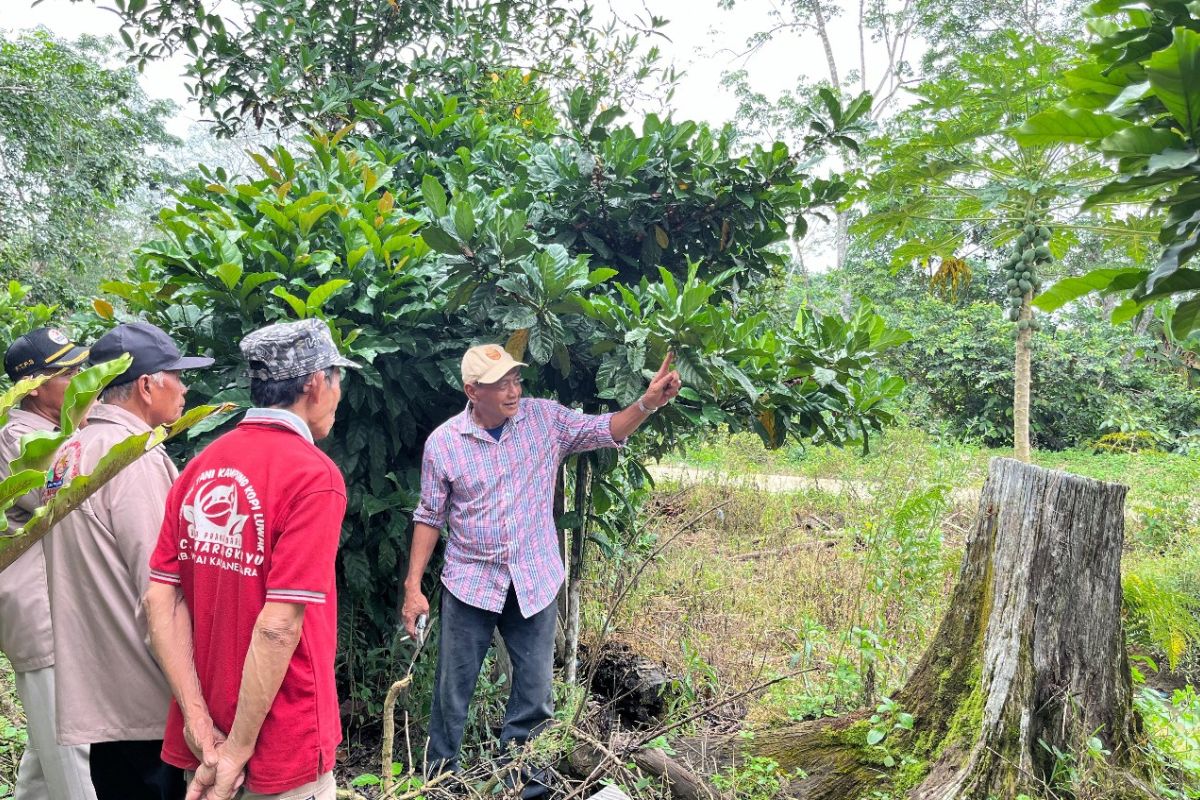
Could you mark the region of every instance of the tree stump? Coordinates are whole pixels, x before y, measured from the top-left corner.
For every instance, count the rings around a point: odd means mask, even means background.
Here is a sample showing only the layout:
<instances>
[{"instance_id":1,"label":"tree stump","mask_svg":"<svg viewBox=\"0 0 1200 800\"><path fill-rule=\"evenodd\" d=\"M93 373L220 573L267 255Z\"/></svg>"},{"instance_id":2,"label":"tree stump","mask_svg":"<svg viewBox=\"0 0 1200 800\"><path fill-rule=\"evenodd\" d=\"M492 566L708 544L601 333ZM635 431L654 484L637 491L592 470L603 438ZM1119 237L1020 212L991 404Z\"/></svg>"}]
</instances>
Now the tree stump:
<instances>
[{"instance_id":1,"label":"tree stump","mask_svg":"<svg viewBox=\"0 0 1200 800\"><path fill-rule=\"evenodd\" d=\"M1010 800L1023 793L1037 797L1066 780L1074 797L1144 798L1157 796L1141 778L1135 747L1141 723L1132 707L1132 690L1121 619L1120 557L1122 552L1124 487L998 458L992 460L951 602L937 634L896 701L916 718L911 732L891 731L886 742L901 764L893 769L882 765L883 751L865 744L871 725L863 712L834 720L819 720L759 733L749 745L751 753L776 759L784 769L801 768L810 776L791 785L795 795L815 800L864 798L879 789L918 800ZM1107 757L1088 756L1087 742L1095 735L1110 753Z\"/></svg>"}]
</instances>

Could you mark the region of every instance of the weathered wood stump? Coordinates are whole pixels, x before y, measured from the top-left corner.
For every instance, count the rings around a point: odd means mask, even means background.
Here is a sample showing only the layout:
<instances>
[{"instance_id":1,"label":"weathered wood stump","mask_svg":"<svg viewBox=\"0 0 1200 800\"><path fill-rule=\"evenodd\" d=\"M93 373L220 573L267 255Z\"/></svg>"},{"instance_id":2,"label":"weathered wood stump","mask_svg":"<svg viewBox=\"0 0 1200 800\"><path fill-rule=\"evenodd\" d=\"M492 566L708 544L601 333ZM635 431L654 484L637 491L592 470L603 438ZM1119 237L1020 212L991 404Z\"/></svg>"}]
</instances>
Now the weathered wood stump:
<instances>
[{"instance_id":1,"label":"weathered wood stump","mask_svg":"<svg viewBox=\"0 0 1200 800\"><path fill-rule=\"evenodd\" d=\"M773 758L785 769L802 768L810 777L792 784L795 795L814 800L863 798L880 789L919 800L1010 800L1022 793L1044 797L1047 786L1065 773L1055 769L1056 750L1072 762L1077 782L1070 790L1076 797L1147 798L1156 795L1140 778L1135 747L1141 724L1132 706L1132 691L1121 620L1120 556L1122 551L1124 487L1036 467L1009 459L993 459L951 601L935 638L896 701L916 718L913 731L887 739L892 752L909 756L897 769L882 766L881 752L865 745L870 724L862 714L759 732L750 745L753 754ZM1095 735L1111 755L1100 759L1086 757L1086 742Z\"/></svg>"}]
</instances>

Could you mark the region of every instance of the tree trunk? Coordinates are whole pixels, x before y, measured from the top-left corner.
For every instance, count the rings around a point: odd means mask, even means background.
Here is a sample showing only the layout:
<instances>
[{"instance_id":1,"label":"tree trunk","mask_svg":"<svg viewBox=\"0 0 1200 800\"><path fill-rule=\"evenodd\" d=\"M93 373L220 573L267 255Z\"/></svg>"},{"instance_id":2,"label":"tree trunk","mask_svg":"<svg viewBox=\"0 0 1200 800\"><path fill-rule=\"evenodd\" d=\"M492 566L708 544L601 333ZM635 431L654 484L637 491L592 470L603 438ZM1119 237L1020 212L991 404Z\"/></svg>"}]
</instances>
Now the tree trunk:
<instances>
[{"instance_id":1,"label":"tree trunk","mask_svg":"<svg viewBox=\"0 0 1200 800\"><path fill-rule=\"evenodd\" d=\"M1017 460L1028 463L1031 459L1030 432L1029 416L1030 412L1031 382L1031 349L1032 329L1027 325L1024 329L1018 328L1016 332L1015 349L1013 413L1014 431L1014 456ZM1031 298L1033 293L1026 293L1020 314L1020 319L1028 322L1032 317Z\"/></svg>"},{"instance_id":2,"label":"tree trunk","mask_svg":"<svg viewBox=\"0 0 1200 800\"><path fill-rule=\"evenodd\" d=\"M568 609L567 592L567 585L565 581L559 592L557 600L558 610L555 634L555 663L561 665L565 663L567 651L565 629ZM555 520L561 519L565 513L565 465L560 463L558 467L554 498L554 514ZM558 531L558 543L560 556L564 565L564 569L569 569L569 561L568 542L566 530L560 527Z\"/></svg>"},{"instance_id":3,"label":"tree trunk","mask_svg":"<svg viewBox=\"0 0 1200 800\"><path fill-rule=\"evenodd\" d=\"M576 683L577 676L580 623L580 584L582 575L584 546L591 503L590 491L591 485L590 461L586 455L581 455L577 458L575 481L575 512L577 516L577 526L572 532L567 582L567 601L568 609L566 631L565 682L570 685Z\"/></svg>"},{"instance_id":4,"label":"tree trunk","mask_svg":"<svg viewBox=\"0 0 1200 800\"><path fill-rule=\"evenodd\" d=\"M1122 552L1124 487L1039 468L1010 459L993 459L948 611L932 643L895 701L915 718L911 732L887 727L887 737L877 746L867 746L868 712L759 732L748 746L751 754L773 758L785 769L802 768L810 776L791 785L796 796L818 800L854 800L882 790L917 800L977 800L1042 795L1072 767L1077 780L1070 788L1075 797L1149 798L1157 795L1140 779L1135 742L1141 723L1132 707L1132 688L1121 623L1120 557ZM1105 760L1088 757L1086 742L1095 735L1111 753ZM888 754L912 761L893 770L882 764Z\"/></svg>"}]
</instances>

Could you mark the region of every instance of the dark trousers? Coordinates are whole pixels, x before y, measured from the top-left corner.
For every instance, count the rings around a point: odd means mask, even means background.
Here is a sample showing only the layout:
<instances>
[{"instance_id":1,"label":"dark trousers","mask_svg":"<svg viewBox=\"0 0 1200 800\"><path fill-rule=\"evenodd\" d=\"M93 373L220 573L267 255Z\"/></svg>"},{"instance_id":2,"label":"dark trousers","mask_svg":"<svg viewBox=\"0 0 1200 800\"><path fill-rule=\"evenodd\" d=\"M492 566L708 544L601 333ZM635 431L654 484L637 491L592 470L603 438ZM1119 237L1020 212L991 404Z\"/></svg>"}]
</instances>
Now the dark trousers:
<instances>
[{"instance_id":1,"label":"dark trousers","mask_svg":"<svg viewBox=\"0 0 1200 800\"><path fill-rule=\"evenodd\" d=\"M163 741L124 741L91 744L89 761L92 780L98 800L184 800L186 789L182 770L163 762L160 755Z\"/></svg>"},{"instance_id":2,"label":"dark trousers","mask_svg":"<svg viewBox=\"0 0 1200 800\"><path fill-rule=\"evenodd\" d=\"M503 611L496 613L477 608L463 602L443 588L441 604L441 633L431 712L427 758L430 773L457 769L459 752L470 705L484 658L497 627L508 650L513 670L511 690L500 738L502 745L522 745L547 723L553 716L552 682L554 645L557 606L554 602L528 619L522 616L515 592L510 585Z\"/></svg>"}]
</instances>

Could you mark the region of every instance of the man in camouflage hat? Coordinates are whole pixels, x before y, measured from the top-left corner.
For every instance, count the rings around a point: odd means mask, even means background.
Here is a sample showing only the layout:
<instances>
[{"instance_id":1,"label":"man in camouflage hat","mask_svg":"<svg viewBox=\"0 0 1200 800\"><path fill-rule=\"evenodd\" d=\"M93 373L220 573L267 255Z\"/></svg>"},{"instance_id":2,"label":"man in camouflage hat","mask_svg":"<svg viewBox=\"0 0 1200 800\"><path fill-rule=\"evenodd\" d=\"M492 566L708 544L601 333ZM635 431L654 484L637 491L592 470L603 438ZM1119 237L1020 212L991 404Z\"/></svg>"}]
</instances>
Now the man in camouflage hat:
<instances>
[{"instance_id":1,"label":"man in camouflage hat","mask_svg":"<svg viewBox=\"0 0 1200 800\"><path fill-rule=\"evenodd\" d=\"M336 791L332 771L341 733L334 675L337 620L334 565L346 503L345 483L336 465L314 444L330 433L341 394L341 367L359 367L339 354L324 321L306 320L269 326L247 336L240 345L249 366L253 407L235 429L217 439L188 465L170 493L157 547L151 559L151 588L147 595L152 644L174 693L161 757L167 762L194 772L190 791L204 800L229 800L245 782L244 800L278 797L333 800Z\"/></svg>"}]
</instances>

